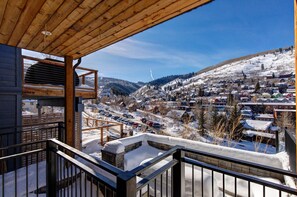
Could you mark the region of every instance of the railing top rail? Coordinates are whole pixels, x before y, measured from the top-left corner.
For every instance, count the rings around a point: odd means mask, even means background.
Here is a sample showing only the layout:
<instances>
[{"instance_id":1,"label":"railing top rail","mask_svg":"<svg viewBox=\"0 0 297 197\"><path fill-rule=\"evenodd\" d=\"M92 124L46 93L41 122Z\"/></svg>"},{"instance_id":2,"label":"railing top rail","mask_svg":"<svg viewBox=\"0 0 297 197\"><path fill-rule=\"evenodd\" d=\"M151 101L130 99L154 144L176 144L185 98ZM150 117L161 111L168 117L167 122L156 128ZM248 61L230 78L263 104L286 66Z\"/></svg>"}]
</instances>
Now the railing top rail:
<instances>
[{"instance_id":1,"label":"railing top rail","mask_svg":"<svg viewBox=\"0 0 297 197\"><path fill-rule=\"evenodd\" d=\"M24 143L16 144L8 146L2 147L1 146L0 151L6 150L8 149L21 147L30 145L37 144L45 143L47 140L38 140L40 141L35 141Z\"/></svg>"},{"instance_id":2,"label":"railing top rail","mask_svg":"<svg viewBox=\"0 0 297 197\"><path fill-rule=\"evenodd\" d=\"M119 174L123 173L124 171L118 168L117 168L106 162L101 160L98 160L82 152L78 151L74 148L55 139L51 139L47 141L50 141L64 149L65 149L73 154L78 156L82 158L100 168L116 176Z\"/></svg>"},{"instance_id":3,"label":"railing top rail","mask_svg":"<svg viewBox=\"0 0 297 197\"><path fill-rule=\"evenodd\" d=\"M13 155L4 156L0 157L0 161L4 161L5 160L19 157L32 154L38 153L44 151L46 151L45 147L44 149L37 149L33 150L20 153L12 154Z\"/></svg>"},{"instance_id":4,"label":"railing top rail","mask_svg":"<svg viewBox=\"0 0 297 197\"><path fill-rule=\"evenodd\" d=\"M209 170L213 170L217 172L225 174L241 179L255 183L263 185L268 187L292 194L297 195L297 190L286 186L274 183L269 181L263 180L259 178L251 176L225 169L202 162L188 158L183 158L183 161L187 163L209 169Z\"/></svg>"},{"instance_id":5,"label":"railing top rail","mask_svg":"<svg viewBox=\"0 0 297 197\"><path fill-rule=\"evenodd\" d=\"M138 175L140 174L157 163L168 157L172 155L176 152L178 151L176 150L183 148L180 146L176 146L174 147L160 155L149 161L144 164L137 167L131 170L130 172L136 175Z\"/></svg>"},{"instance_id":6,"label":"railing top rail","mask_svg":"<svg viewBox=\"0 0 297 197\"><path fill-rule=\"evenodd\" d=\"M42 59L34 57L22 55L23 59L32 60L32 61L36 61L48 64L59 66L64 67L65 65L63 61L56 61L44 59ZM88 71L99 72L96 70L82 67L77 67L76 69L84 70Z\"/></svg>"},{"instance_id":7,"label":"railing top rail","mask_svg":"<svg viewBox=\"0 0 297 197\"><path fill-rule=\"evenodd\" d=\"M216 154L200 151L187 148L183 148L184 151L196 154L214 158L222 160L231 162L242 165L253 167L264 170L280 174L285 175L292 177L297 178L297 174L294 173L289 171L273 167L267 166L260 164L242 160L228 157Z\"/></svg>"},{"instance_id":8,"label":"railing top rail","mask_svg":"<svg viewBox=\"0 0 297 197\"><path fill-rule=\"evenodd\" d=\"M178 162L179 161L175 160L175 159L171 161L166 164L156 171L155 171L151 174L147 176L137 183L137 190L139 190L147 185L148 183L159 175L164 173L167 170L171 168L177 164Z\"/></svg>"},{"instance_id":9,"label":"railing top rail","mask_svg":"<svg viewBox=\"0 0 297 197\"><path fill-rule=\"evenodd\" d=\"M40 123L33 124L27 125L14 126L6 127L0 127L0 130L9 129L13 129L27 127L25 128L30 127L45 125L56 124L61 123L65 123L62 121L57 121L59 122L54 122Z\"/></svg>"}]
</instances>

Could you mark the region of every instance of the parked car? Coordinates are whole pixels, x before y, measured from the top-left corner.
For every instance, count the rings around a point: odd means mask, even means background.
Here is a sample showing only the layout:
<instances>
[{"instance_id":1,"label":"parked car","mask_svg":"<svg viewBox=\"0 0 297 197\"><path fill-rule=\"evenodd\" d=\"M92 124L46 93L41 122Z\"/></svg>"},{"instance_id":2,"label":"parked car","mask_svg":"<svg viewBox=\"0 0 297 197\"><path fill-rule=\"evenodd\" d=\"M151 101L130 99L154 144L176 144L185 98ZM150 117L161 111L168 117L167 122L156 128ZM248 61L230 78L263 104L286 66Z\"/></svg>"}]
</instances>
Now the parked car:
<instances>
[{"instance_id":1,"label":"parked car","mask_svg":"<svg viewBox=\"0 0 297 197\"><path fill-rule=\"evenodd\" d=\"M154 122L152 125L152 127L157 128L161 128L162 125L158 123Z\"/></svg>"},{"instance_id":2,"label":"parked car","mask_svg":"<svg viewBox=\"0 0 297 197\"><path fill-rule=\"evenodd\" d=\"M135 118L131 115L129 114L125 114L124 112L123 117L124 117L132 119Z\"/></svg>"},{"instance_id":3,"label":"parked car","mask_svg":"<svg viewBox=\"0 0 297 197\"><path fill-rule=\"evenodd\" d=\"M114 115L113 119L116 120L120 118L121 117L115 116Z\"/></svg>"},{"instance_id":4,"label":"parked car","mask_svg":"<svg viewBox=\"0 0 297 197\"><path fill-rule=\"evenodd\" d=\"M151 127L152 127L153 123L154 122L148 121L146 121L146 124Z\"/></svg>"},{"instance_id":5,"label":"parked car","mask_svg":"<svg viewBox=\"0 0 297 197\"><path fill-rule=\"evenodd\" d=\"M147 120L146 118L142 118L141 120L144 124L145 122L146 124Z\"/></svg>"},{"instance_id":6,"label":"parked car","mask_svg":"<svg viewBox=\"0 0 297 197\"><path fill-rule=\"evenodd\" d=\"M134 116L133 116L129 114L128 113L128 117L126 118L134 119Z\"/></svg>"}]
</instances>

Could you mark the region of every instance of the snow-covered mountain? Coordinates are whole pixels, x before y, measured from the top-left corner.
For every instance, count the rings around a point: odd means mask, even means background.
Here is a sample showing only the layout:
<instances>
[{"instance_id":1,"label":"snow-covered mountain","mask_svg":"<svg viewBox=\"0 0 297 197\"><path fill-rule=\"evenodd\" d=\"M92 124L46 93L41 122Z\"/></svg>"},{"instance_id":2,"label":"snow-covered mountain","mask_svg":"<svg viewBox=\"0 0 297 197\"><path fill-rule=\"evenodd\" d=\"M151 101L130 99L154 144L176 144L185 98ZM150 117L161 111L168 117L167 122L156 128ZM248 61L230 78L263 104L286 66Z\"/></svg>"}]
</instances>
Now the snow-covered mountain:
<instances>
[{"instance_id":1,"label":"snow-covered mountain","mask_svg":"<svg viewBox=\"0 0 297 197\"><path fill-rule=\"evenodd\" d=\"M288 48L281 48L276 50L272 50L255 54L237 58L225 61L216 65L208 67L202 70L197 72L194 76L186 79L177 78L163 85L159 89L154 86L146 85L134 92L132 96L149 96L161 94L164 95L164 92L169 91L178 91L182 88L188 88L192 86L197 86L210 83L213 81L226 80L230 79L231 80L242 78L245 76L248 78L259 78L270 77L275 76L276 77L280 75L285 74L295 73L294 66L295 58L293 46Z\"/></svg>"}]
</instances>

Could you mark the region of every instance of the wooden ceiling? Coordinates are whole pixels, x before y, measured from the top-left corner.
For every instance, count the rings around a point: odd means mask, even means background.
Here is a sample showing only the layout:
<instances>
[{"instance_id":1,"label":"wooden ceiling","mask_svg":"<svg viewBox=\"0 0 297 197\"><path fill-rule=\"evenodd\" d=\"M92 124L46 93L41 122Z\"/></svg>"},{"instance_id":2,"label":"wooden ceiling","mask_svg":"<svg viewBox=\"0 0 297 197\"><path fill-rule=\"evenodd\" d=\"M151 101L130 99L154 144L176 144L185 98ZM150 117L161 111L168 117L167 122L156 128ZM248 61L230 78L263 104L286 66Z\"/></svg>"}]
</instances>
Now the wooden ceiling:
<instances>
[{"instance_id":1,"label":"wooden ceiling","mask_svg":"<svg viewBox=\"0 0 297 197\"><path fill-rule=\"evenodd\" d=\"M71 56L75 59L84 56L151 27L209 2L213 0L0 0L0 44L4 44L58 56ZM42 34L43 31L51 32L50 37Z\"/></svg>"}]
</instances>

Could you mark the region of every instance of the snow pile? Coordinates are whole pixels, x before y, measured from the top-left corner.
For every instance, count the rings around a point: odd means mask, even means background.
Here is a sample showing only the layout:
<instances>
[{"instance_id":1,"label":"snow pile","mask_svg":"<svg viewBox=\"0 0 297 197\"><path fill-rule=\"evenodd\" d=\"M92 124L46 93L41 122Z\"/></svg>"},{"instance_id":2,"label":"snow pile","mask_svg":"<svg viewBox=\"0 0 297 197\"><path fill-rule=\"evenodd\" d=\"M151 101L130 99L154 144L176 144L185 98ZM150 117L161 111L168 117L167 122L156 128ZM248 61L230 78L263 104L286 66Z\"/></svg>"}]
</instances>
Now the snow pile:
<instances>
[{"instance_id":1,"label":"snow pile","mask_svg":"<svg viewBox=\"0 0 297 197\"><path fill-rule=\"evenodd\" d=\"M227 157L235 158L240 160L252 162L277 168L288 170L288 169L283 167L283 161L279 158L279 154L267 154L236 149L229 147L225 147L217 145L205 143L197 141L188 140L180 138L150 134L140 134L140 135L124 138L115 141L119 141L125 146L136 143L142 141L143 144L146 144L148 140L153 142L165 144L173 146L179 145L182 146L199 151L208 152L219 155L223 155Z\"/></svg>"},{"instance_id":2,"label":"snow pile","mask_svg":"<svg viewBox=\"0 0 297 197\"><path fill-rule=\"evenodd\" d=\"M125 152L125 147L122 143L121 141L116 140L106 143L102 150L108 152L115 153L117 154Z\"/></svg>"}]
</instances>

